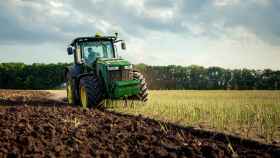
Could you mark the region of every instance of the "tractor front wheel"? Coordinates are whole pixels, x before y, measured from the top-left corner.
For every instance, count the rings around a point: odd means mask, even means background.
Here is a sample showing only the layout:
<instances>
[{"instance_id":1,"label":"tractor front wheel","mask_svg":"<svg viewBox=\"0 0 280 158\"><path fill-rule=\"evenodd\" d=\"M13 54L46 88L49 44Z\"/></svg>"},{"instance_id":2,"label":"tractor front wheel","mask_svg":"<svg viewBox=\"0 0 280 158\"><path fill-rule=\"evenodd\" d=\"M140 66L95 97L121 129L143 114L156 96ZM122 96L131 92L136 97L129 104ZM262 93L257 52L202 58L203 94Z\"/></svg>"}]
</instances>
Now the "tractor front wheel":
<instances>
[{"instance_id":1,"label":"tractor front wheel","mask_svg":"<svg viewBox=\"0 0 280 158\"><path fill-rule=\"evenodd\" d=\"M80 81L79 89L80 95L81 106L84 108L90 108L94 107L97 108L103 105L104 95L104 87L102 83L103 82L100 82L98 78L94 76L84 76Z\"/></svg>"},{"instance_id":2,"label":"tractor front wheel","mask_svg":"<svg viewBox=\"0 0 280 158\"><path fill-rule=\"evenodd\" d=\"M133 72L133 78L139 80L140 80L140 91L138 95L136 97L137 99L142 101L145 102L148 100L148 91L147 84L144 77L141 73L137 72Z\"/></svg>"}]
</instances>

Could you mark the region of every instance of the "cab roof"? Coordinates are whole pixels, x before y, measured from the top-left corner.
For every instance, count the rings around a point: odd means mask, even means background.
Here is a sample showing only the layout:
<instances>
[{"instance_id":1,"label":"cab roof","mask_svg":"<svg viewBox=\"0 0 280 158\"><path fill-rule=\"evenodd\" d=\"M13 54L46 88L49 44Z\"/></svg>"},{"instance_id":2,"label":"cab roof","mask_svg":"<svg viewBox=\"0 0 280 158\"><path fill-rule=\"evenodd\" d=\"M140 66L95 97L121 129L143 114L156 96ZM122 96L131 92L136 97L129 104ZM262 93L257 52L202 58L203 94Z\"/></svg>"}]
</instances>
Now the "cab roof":
<instances>
[{"instance_id":1,"label":"cab roof","mask_svg":"<svg viewBox=\"0 0 280 158\"><path fill-rule=\"evenodd\" d=\"M111 40L115 41L117 39L116 36L95 36L93 37L80 37L76 38L72 41L70 45L73 46L75 46L75 43L85 41L98 41L107 40Z\"/></svg>"}]
</instances>

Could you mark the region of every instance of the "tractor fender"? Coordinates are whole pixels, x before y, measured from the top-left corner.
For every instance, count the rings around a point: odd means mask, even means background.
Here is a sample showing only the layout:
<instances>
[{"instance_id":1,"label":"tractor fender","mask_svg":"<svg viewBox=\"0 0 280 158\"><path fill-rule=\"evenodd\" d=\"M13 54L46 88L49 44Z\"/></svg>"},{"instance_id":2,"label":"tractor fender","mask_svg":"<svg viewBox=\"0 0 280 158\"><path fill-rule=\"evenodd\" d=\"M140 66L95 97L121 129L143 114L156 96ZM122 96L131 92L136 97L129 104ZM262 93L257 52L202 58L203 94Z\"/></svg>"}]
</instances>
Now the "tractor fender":
<instances>
[{"instance_id":1,"label":"tractor fender","mask_svg":"<svg viewBox=\"0 0 280 158\"><path fill-rule=\"evenodd\" d=\"M71 78L77 78L81 71L81 66L79 65L73 65L75 66L70 66L65 68L65 74L66 76L68 72L69 74L70 72Z\"/></svg>"},{"instance_id":2,"label":"tractor fender","mask_svg":"<svg viewBox=\"0 0 280 158\"><path fill-rule=\"evenodd\" d=\"M93 73L84 73L77 76L77 78L78 84L80 80L82 77L88 76L92 76L96 74Z\"/></svg>"},{"instance_id":3,"label":"tractor fender","mask_svg":"<svg viewBox=\"0 0 280 158\"><path fill-rule=\"evenodd\" d=\"M74 82L74 87L75 95L77 95L78 97L79 82L78 78L80 74L81 70L81 66L79 65L72 65L74 66L65 67L64 73L65 81L67 80L67 76L68 74L70 75L72 80L74 81L73 84Z\"/></svg>"}]
</instances>

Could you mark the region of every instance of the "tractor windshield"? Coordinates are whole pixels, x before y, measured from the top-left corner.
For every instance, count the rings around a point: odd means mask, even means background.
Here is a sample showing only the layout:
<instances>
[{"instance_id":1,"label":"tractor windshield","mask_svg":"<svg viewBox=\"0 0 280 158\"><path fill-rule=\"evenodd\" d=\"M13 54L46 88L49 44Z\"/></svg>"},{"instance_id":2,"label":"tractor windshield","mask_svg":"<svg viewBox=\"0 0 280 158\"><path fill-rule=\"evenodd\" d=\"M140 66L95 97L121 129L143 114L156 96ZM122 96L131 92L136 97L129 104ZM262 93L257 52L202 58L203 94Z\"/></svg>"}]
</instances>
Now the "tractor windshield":
<instances>
[{"instance_id":1,"label":"tractor windshield","mask_svg":"<svg viewBox=\"0 0 280 158\"><path fill-rule=\"evenodd\" d=\"M97 58L114 58L114 55L112 43L111 41L88 41L90 42L85 42L81 43L82 54L82 58L86 61L85 62L90 64L96 61Z\"/></svg>"}]
</instances>

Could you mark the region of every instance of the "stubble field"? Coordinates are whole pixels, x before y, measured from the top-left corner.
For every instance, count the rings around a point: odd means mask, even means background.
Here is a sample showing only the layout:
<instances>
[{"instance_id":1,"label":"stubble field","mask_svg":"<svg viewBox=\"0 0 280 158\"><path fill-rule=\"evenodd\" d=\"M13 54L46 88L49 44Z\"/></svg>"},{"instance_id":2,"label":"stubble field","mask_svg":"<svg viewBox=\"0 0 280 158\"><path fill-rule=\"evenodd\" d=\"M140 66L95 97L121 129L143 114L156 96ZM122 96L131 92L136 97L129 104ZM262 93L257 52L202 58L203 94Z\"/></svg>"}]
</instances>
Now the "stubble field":
<instances>
[{"instance_id":1,"label":"stubble field","mask_svg":"<svg viewBox=\"0 0 280 158\"><path fill-rule=\"evenodd\" d=\"M108 107L109 109L125 113L134 114L141 114L162 121L171 122L185 126L190 126L205 129L219 131L248 138L254 139L268 143L280 144L280 91L150 91L150 101L145 105L141 103L133 101L129 101L126 107L123 101L118 101L108 102Z\"/></svg>"}]
</instances>

